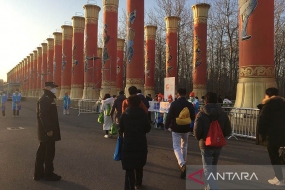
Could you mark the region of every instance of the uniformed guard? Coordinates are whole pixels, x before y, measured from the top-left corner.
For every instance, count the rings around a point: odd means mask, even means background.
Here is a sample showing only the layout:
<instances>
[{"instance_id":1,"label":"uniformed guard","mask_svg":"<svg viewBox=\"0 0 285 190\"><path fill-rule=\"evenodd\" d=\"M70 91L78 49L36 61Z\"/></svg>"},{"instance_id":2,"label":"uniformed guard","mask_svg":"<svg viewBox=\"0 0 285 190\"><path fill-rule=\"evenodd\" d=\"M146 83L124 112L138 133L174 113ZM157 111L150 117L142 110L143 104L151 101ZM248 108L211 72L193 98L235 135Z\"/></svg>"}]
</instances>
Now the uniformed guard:
<instances>
[{"instance_id":1,"label":"uniformed guard","mask_svg":"<svg viewBox=\"0 0 285 190\"><path fill-rule=\"evenodd\" d=\"M5 111L6 107L5 104L7 100L7 97L5 93L2 92L4 91L0 91L0 105L2 112L2 117L6 118L4 117L7 117L5 115Z\"/></svg>"},{"instance_id":2,"label":"uniformed guard","mask_svg":"<svg viewBox=\"0 0 285 190\"><path fill-rule=\"evenodd\" d=\"M55 97L56 91L56 87L59 87L53 82L45 82L44 93L37 103L37 110L38 130L38 134L39 146L36 155L35 170L33 179L37 181L41 179L44 179L48 181L58 181L62 177L54 173L53 161L55 154L55 141L61 140L60 129L59 125L57 107L55 102L56 96Z\"/></svg>"},{"instance_id":3,"label":"uniformed guard","mask_svg":"<svg viewBox=\"0 0 285 190\"><path fill-rule=\"evenodd\" d=\"M19 112L21 109L21 98L22 98L21 94L17 88L14 93L12 95L12 103L13 117L17 116L18 118L19 116Z\"/></svg>"}]
</instances>

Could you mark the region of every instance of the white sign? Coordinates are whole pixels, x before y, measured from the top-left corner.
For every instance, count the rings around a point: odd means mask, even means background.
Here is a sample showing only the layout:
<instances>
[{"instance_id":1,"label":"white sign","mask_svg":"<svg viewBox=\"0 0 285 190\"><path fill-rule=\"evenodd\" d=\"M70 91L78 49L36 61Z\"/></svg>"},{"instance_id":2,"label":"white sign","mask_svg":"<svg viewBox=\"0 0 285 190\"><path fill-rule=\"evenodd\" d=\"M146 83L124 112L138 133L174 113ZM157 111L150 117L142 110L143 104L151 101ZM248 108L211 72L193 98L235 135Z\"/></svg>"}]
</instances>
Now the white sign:
<instances>
[{"instance_id":1,"label":"white sign","mask_svg":"<svg viewBox=\"0 0 285 190\"><path fill-rule=\"evenodd\" d=\"M149 101L149 103L150 107L149 107L148 111L153 112L159 112L160 104L159 102L155 101Z\"/></svg>"},{"instance_id":2,"label":"white sign","mask_svg":"<svg viewBox=\"0 0 285 190\"><path fill-rule=\"evenodd\" d=\"M170 103L168 102L160 102L160 108L159 112L162 113L168 113L170 107Z\"/></svg>"},{"instance_id":3,"label":"white sign","mask_svg":"<svg viewBox=\"0 0 285 190\"><path fill-rule=\"evenodd\" d=\"M164 81L164 98L166 102L167 100L169 95L171 95L174 100L175 94L175 77L167 77L169 78L165 78Z\"/></svg>"}]
</instances>

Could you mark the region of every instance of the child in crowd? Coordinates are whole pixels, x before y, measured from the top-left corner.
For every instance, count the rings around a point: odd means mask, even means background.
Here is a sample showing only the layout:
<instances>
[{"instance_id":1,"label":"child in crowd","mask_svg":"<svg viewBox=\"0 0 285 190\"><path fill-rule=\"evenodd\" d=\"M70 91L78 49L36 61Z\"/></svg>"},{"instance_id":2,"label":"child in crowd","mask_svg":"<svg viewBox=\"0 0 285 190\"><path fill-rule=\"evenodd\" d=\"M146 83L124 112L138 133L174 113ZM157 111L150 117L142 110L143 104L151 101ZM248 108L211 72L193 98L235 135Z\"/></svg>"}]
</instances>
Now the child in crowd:
<instances>
[{"instance_id":1,"label":"child in crowd","mask_svg":"<svg viewBox=\"0 0 285 190\"><path fill-rule=\"evenodd\" d=\"M63 98L63 105L64 109L63 112L64 116L65 114L69 114L69 110L71 102L71 100L69 96L68 92L65 92L65 96Z\"/></svg>"}]
</instances>

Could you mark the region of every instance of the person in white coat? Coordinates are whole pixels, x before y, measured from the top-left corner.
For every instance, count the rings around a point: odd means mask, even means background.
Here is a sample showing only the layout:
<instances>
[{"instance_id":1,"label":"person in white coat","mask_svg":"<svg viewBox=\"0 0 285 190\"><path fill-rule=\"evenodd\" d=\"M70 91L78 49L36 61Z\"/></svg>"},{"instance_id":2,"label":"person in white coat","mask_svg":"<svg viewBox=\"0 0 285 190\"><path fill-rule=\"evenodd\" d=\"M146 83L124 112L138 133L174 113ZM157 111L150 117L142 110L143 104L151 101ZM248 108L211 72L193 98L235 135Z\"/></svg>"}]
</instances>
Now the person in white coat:
<instances>
[{"instance_id":1,"label":"person in white coat","mask_svg":"<svg viewBox=\"0 0 285 190\"><path fill-rule=\"evenodd\" d=\"M110 113L111 113L111 109L113 105L114 101L114 98L109 95L111 94L105 94L105 95L102 101L101 111L104 113L104 117L103 130L104 130L106 134L105 133L104 137L107 138L111 137L111 135L109 135L109 132L111 128L112 122L113 124L112 119Z\"/></svg>"}]
</instances>

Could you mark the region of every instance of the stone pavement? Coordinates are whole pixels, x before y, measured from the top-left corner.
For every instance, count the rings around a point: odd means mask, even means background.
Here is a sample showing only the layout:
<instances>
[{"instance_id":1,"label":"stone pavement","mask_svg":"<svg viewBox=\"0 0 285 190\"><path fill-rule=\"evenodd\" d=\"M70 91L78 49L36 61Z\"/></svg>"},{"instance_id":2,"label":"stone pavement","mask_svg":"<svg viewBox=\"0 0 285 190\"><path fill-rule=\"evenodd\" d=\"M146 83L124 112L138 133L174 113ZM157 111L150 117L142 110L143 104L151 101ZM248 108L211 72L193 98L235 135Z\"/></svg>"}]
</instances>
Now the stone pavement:
<instances>
[{"instance_id":1,"label":"stone pavement","mask_svg":"<svg viewBox=\"0 0 285 190\"><path fill-rule=\"evenodd\" d=\"M107 139L103 138L104 134L102 129L102 125L97 123L97 114L83 114L77 117L77 110L71 110L71 114L64 116L62 113L62 108L58 107L60 124L61 128L62 140L56 143L56 154L54 162L56 173L62 175L62 180L57 182L47 182L42 180L37 182L32 179L33 175L35 156L38 145L36 127L36 103L32 102L23 102L19 118L12 118L11 102L7 102L6 118L0 118L0 190L118 190L123 189L125 172L122 170L121 163L113 160L116 138ZM173 152L172 146L171 133L160 130L152 129L147 136L149 149L147 165L144 167L143 190L182 190L186 188L186 181L179 178L180 173L176 159ZM256 146L254 141L243 139L236 140L233 138L227 141L228 145L223 148L221 156L219 160L219 164L230 165L268 165L270 164L266 149L260 146ZM197 165L201 164L201 157L197 142L192 135L189 139L189 144L187 162L188 165ZM12 127L21 127L25 129L13 130L6 130Z\"/></svg>"}]
</instances>

